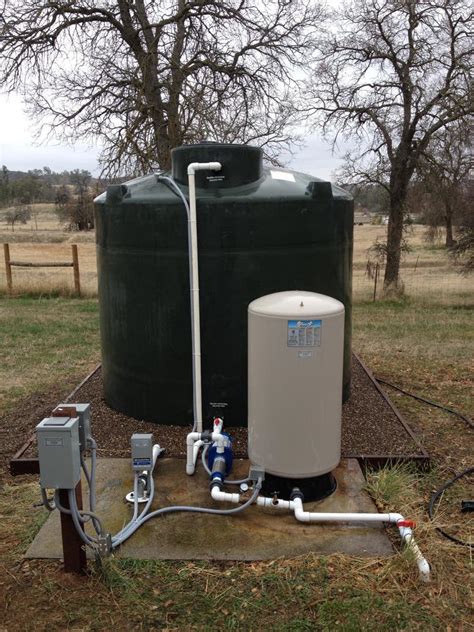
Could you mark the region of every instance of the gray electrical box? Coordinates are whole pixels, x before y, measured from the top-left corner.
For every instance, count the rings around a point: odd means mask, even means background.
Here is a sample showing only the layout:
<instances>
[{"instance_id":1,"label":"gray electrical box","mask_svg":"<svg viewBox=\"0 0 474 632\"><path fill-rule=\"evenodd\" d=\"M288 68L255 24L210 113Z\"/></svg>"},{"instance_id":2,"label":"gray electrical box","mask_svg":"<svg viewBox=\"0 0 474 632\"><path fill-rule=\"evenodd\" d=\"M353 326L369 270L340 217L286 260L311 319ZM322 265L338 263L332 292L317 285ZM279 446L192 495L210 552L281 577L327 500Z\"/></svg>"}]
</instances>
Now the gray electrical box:
<instances>
[{"instance_id":1,"label":"gray electrical box","mask_svg":"<svg viewBox=\"0 0 474 632\"><path fill-rule=\"evenodd\" d=\"M64 416L72 416L68 411L75 408L75 414L79 419L79 437L81 452L84 452L88 446L88 440L91 436L91 418L90 403L64 403L58 405L53 412L53 416L61 416L61 410L65 411Z\"/></svg>"},{"instance_id":2,"label":"gray electrical box","mask_svg":"<svg viewBox=\"0 0 474 632\"><path fill-rule=\"evenodd\" d=\"M51 417L45 419L36 427L40 473L40 483L42 488L57 489L74 489L79 481L81 476L79 432L79 417L72 418L68 417Z\"/></svg>"},{"instance_id":3,"label":"gray electrical box","mask_svg":"<svg viewBox=\"0 0 474 632\"><path fill-rule=\"evenodd\" d=\"M150 433L134 433L131 438L132 464L132 469L138 471L147 470L151 470L152 466L153 458L152 454L153 450L153 435Z\"/></svg>"}]
</instances>

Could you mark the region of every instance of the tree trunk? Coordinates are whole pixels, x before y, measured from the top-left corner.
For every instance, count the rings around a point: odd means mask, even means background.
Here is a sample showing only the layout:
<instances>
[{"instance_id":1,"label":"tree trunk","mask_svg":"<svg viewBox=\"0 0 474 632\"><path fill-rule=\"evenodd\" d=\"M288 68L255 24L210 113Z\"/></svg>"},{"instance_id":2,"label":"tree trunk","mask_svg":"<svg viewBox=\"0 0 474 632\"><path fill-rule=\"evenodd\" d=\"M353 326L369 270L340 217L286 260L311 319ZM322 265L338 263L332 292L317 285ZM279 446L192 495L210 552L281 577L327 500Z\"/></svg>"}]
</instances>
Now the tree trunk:
<instances>
[{"instance_id":1,"label":"tree trunk","mask_svg":"<svg viewBox=\"0 0 474 632\"><path fill-rule=\"evenodd\" d=\"M408 141L401 143L397 151L397 155L391 166L390 189L390 197L389 220L387 230L387 243L386 264L384 280L384 292L402 293L402 288L399 276L400 271L401 253L404 223L404 211L408 193L408 187L414 168L408 164L407 158L408 154L408 149L407 145Z\"/></svg>"},{"instance_id":2,"label":"tree trunk","mask_svg":"<svg viewBox=\"0 0 474 632\"><path fill-rule=\"evenodd\" d=\"M387 252L385 273L384 280L384 290L398 290L399 286L399 275L401 255L401 247L403 232L403 201L396 199L392 196L390 205L389 220L387 234Z\"/></svg>"},{"instance_id":3,"label":"tree trunk","mask_svg":"<svg viewBox=\"0 0 474 632\"><path fill-rule=\"evenodd\" d=\"M450 205L448 203L446 206L445 222L446 226L446 240L445 244L447 248L453 247L455 243L453 236L453 230L452 221L453 211Z\"/></svg>"}]
</instances>

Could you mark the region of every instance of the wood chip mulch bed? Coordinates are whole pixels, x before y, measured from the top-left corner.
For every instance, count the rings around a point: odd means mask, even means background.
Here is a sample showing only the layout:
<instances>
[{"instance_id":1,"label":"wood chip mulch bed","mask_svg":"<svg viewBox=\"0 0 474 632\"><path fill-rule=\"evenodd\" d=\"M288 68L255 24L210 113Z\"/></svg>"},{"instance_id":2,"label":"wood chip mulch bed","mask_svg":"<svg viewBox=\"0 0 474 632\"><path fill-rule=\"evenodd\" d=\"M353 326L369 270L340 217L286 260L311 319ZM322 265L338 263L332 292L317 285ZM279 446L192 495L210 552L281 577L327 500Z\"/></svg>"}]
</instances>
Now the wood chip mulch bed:
<instances>
[{"instance_id":1,"label":"wood chip mulch bed","mask_svg":"<svg viewBox=\"0 0 474 632\"><path fill-rule=\"evenodd\" d=\"M415 442L385 399L384 399L355 355L353 359L351 398L343 405L342 440L342 453L343 457L386 456L410 458L423 456L422 447ZM105 457L129 457L130 436L134 432L153 432L155 442L166 448L166 456L185 457L186 436L190 429L182 426L163 426L129 417L110 408L103 399L101 371L100 367L74 394L73 401L82 402L90 402L92 407L92 426L93 434L98 444L99 455ZM233 427L225 428L234 439L234 452L236 457L247 457L247 429ZM36 452L34 443L25 455L32 456ZM41 418L39 413L34 422L38 423Z\"/></svg>"}]
</instances>

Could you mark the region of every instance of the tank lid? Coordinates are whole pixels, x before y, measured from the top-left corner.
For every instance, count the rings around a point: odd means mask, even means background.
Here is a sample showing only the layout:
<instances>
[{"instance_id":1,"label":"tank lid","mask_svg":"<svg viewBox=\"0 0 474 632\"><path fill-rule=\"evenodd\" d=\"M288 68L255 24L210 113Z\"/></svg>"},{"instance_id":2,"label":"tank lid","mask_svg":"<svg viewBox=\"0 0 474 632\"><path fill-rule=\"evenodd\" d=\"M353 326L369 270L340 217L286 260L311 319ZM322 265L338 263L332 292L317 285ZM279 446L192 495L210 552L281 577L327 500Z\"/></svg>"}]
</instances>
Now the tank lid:
<instances>
[{"instance_id":1,"label":"tank lid","mask_svg":"<svg viewBox=\"0 0 474 632\"><path fill-rule=\"evenodd\" d=\"M251 302L248 308L249 312L271 316L295 319L319 316L329 316L339 314L344 312L344 305L339 301L326 295L305 291L296 290L275 293L261 297Z\"/></svg>"},{"instance_id":2,"label":"tank lid","mask_svg":"<svg viewBox=\"0 0 474 632\"><path fill-rule=\"evenodd\" d=\"M172 150L171 155L173 179L185 185L188 183L187 168L191 162L220 162L223 167L219 172L196 171L196 187L209 189L237 187L257 181L263 176L263 152L261 148L248 145L213 143L215 142L205 142L200 144L180 146Z\"/></svg>"}]
</instances>

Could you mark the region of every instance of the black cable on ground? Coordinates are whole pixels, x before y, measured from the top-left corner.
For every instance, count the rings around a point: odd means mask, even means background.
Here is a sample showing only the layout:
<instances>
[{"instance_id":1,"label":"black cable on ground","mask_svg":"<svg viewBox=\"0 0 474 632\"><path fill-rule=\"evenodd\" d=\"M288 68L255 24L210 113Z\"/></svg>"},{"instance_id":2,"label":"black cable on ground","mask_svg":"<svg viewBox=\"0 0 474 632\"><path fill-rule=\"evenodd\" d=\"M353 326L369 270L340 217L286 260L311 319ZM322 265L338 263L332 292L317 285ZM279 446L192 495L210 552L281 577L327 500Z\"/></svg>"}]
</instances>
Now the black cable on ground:
<instances>
[{"instance_id":1,"label":"black cable on ground","mask_svg":"<svg viewBox=\"0 0 474 632\"><path fill-rule=\"evenodd\" d=\"M384 384L404 394L417 400L455 415L463 420L469 428L474 429L474 424L470 418L455 410L444 406L422 397L409 392L383 379L374 376L377 382ZM460 479L473 473L474 467L470 467L445 483L437 490L431 496L428 508L428 514L431 520L433 520L433 512L435 504L445 491L447 489ZM449 534L439 527L435 529L442 535L451 541L459 545L472 547L472 544Z\"/></svg>"},{"instance_id":2,"label":"black cable on ground","mask_svg":"<svg viewBox=\"0 0 474 632\"><path fill-rule=\"evenodd\" d=\"M441 487L432 494L428 508L428 513L431 520L433 520L433 513L435 504L444 492L447 489L460 479L474 473L474 467L470 467L465 470L448 481ZM437 531L452 542L465 546L471 547L472 543L461 540L461 539L451 535L439 527L436 527Z\"/></svg>"},{"instance_id":3,"label":"black cable on ground","mask_svg":"<svg viewBox=\"0 0 474 632\"><path fill-rule=\"evenodd\" d=\"M420 396L407 391L396 385L378 377L374 376L377 382L384 384L406 395L434 407L438 408L454 415L458 417L464 421L470 429L474 429L474 424L472 420L468 417L460 412L437 403Z\"/></svg>"}]
</instances>

